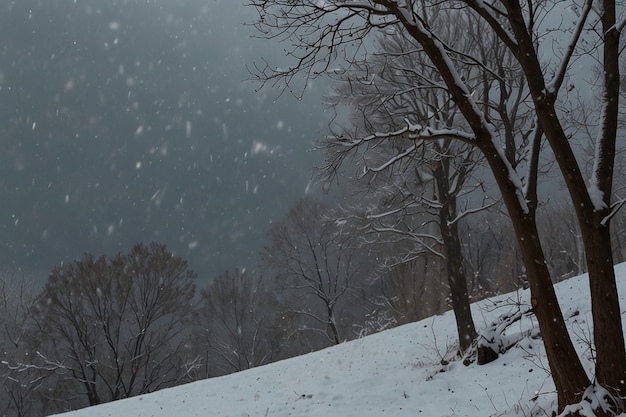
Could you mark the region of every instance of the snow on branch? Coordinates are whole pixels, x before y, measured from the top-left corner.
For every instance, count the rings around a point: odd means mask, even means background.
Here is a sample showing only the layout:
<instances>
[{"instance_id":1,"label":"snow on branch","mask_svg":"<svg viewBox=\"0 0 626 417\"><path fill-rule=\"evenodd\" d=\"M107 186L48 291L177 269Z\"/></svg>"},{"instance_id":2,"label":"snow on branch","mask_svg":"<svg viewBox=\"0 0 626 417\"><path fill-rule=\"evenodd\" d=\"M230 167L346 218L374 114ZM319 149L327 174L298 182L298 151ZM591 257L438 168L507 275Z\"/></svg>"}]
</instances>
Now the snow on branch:
<instances>
[{"instance_id":1,"label":"snow on branch","mask_svg":"<svg viewBox=\"0 0 626 417\"><path fill-rule=\"evenodd\" d=\"M384 163L378 166L374 167L368 167L367 170L369 172L380 172L388 168L399 160L413 153L416 149L416 145L414 144L404 151L399 153L395 155Z\"/></svg>"},{"instance_id":2,"label":"snow on branch","mask_svg":"<svg viewBox=\"0 0 626 417\"><path fill-rule=\"evenodd\" d=\"M595 211L601 211L607 208L607 207L604 201L604 193L599 187L596 181L592 179L589 184L587 190Z\"/></svg>"},{"instance_id":3,"label":"snow on branch","mask_svg":"<svg viewBox=\"0 0 626 417\"><path fill-rule=\"evenodd\" d=\"M420 140L426 141L450 138L460 140L464 142L470 142L475 139L475 135L455 129L436 129L428 127L423 128L420 124L416 124L411 122L405 118L406 126L394 131L382 132L376 132L370 135L360 138L349 139L342 136L328 138L335 144L350 147L358 146L363 143L370 142L379 139L390 139L396 137L401 137L405 139Z\"/></svg>"},{"instance_id":4,"label":"snow on branch","mask_svg":"<svg viewBox=\"0 0 626 417\"><path fill-rule=\"evenodd\" d=\"M448 225L452 225L468 215L480 212L484 210L486 210L496 205L499 201L497 200L487 205L483 205L480 207L465 210L457 214L455 218L448 221Z\"/></svg>"},{"instance_id":5,"label":"snow on branch","mask_svg":"<svg viewBox=\"0 0 626 417\"><path fill-rule=\"evenodd\" d=\"M379 213L365 213L364 219L372 221L377 220L392 216L406 211L411 208L420 207L420 204L408 204ZM420 198L420 203L422 203L430 208L440 209L443 207L440 203L423 198Z\"/></svg>"},{"instance_id":6,"label":"snow on branch","mask_svg":"<svg viewBox=\"0 0 626 417\"><path fill-rule=\"evenodd\" d=\"M611 219L615 216L626 203L626 199L621 199L611 205L611 209L608 215L604 217L600 223L602 226L606 226Z\"/></svg>"},{"instance_id":7,"label":"snow on branch","mask_svg":"<svg viewBox=\"0 0 626 417\"><path fill-rule=\"evenodd\" d=\"M607 412L614 410L615 405L619 402L621 402L621 398L618 398L606 389L598 384L593 384L586 389L580 402L579 403L567 405L558 417L562 417L574 415L589 416L596 416L598 411ZM615 415L610 413L607 415Z\"/></svg>"},{"instance_id":8,"label":"snow on branch","mask_svg":"<svg viewBox=\"0 0 626 417\"><path fill-rule=\"evenodd\" d=\"M445 260L445 255L434 247L437 246L442 246L443 242L440 237L432 234L418 233L411 230L404 230L393 227L373 226L372 231L379 233L387 233L407 239L414 242L418 243L421 250L420 253L430 253ZM431 240L433 244L426 243Z\"/></svg>"}]
</instances>

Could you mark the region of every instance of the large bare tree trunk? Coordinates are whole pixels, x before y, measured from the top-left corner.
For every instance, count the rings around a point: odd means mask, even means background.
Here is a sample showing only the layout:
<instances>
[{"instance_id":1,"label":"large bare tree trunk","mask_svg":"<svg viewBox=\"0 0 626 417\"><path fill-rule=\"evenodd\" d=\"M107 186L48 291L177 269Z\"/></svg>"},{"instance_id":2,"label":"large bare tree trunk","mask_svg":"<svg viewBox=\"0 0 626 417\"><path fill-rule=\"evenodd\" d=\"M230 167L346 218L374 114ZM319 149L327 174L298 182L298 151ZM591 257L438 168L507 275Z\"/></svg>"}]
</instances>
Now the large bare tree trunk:
<instances>
[{"instance_id":1,"label":"large bare tree trunk","mask_svg":"<svg viewBox=\"0 0 626 417\"><path fill-rule=\"evenodd\" d=\"M565 132L556 115L555 103L558 91L547 91L538 60L528 59L532 45L520 41L520 60L526 73L539 121L553 150L574 205L583 240L589 276L596 351L596 379L599 384L619 395L624 395L626 384L626 357L618 295L616 287L610 230L610 222L612 183L619 104L619 33L615 26L615 0L604 0L601 17L604 35L603 50L603 88L599 132L596 142L595 164L590 181L593 190L589 190ZM524 38L524 29L520 28L518 38ZM513 12L521 16L521 10L508 8Z\"/></svg>"},{"instance_id":2,"label":"large bare tree trunk","mask_svg":"<svg viewBox=\"0 0 626 417\"><path fill-rule=\"evenodd\" d=\"M603 49L603 80L604 88L602 100L603 109L600 124L600 132L597 139L595 168L592 177L603 194L602 207L595 207L590 223L581 222L581 228L585 245L590 284L596 353L596 380L622 398L626 393L626 352L614 268L610 228L611 202L612 187L619 108L620 75L619 71L620 33L616 26L616 13L615 0L603 0L601 18L604 37Z\"/></svg>"},{"instance_id":3,"label":"large bare tree trunk","mask_svg":"<svg viewBox=\"0 0 626 417\"><path fill-rule=\"evenodd\" d=\"M439 225L446 257L446 267L453 311L455 315L460 351L465 352L471 345L477 335L471 311L460 239L457 224L454 220L457 212L456 207L456 197L449 194L450 187L447 174L449 161L442 160L440 168L432 171L437 185L438 199L441 205L439 212Z\"/></svg>"},{"instance_id":4,"label":"large bare tree trunk","mask_svg":"<svg viewBox=\"0 0 626 417\"><path fill-rule=\"evenodd\" d=\"M458 236L457 225L446 225L445 232L442 227L442 235L446 252L447 271L453 310L455 315L460 349L463 352L469 348L476 337L476 331L471 311L464 265L463 260L460 241Z\"/></svg>"},{"instance_id":5,"label":"large bare tree trunk","mask_svg":"<svg viewBox=\"0 0 626 417\"><path fill-rule=\"evenodd\" d=\"M520 47L518 57L526 75L539 121L553 150L574 205L583 238L590 283L592 309L597 360L596 365L596 379L598 383L623 396L626 385L626 357L618 296L616 288L609 223L610 206L619 103L619 33L615 25L615 0L603 0L601 18L603 30L603 83L602 110L598 137L596 141L595 165L591 180L593 191L589 191L567 137L556 115L555 104L559 87L552 91L546 88L542 71L536 56L531 39L523 25L523 14L517 1L507 2L507 8L512 17L510 21ZM597 192L601 197L590 195Z\"/></svg>"},{"instance_id":6,"label":"large bare tree trunk","mask_svg":"<svg viewBox=\"0 0 626 417\"><path fill-rule=\"evenodd\" d=\"M621 326L621 314L616 284L609 229L608 225L604 227L598 227L586 237L586 256L589 275L594 329L594 338L596 350L596 378L597 382L617 395L622 397L626 391L626 372L624 344L624 337Z\"/></svg>"}]
</instances>

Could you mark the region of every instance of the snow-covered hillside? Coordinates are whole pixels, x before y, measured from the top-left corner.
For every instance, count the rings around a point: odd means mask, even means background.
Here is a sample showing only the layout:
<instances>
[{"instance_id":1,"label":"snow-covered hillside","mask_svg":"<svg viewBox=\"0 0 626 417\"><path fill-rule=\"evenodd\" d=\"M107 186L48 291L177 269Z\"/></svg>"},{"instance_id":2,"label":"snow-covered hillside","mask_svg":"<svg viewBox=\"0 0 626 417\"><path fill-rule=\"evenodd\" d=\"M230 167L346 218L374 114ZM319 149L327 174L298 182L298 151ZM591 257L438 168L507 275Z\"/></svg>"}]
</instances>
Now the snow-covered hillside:
<instances>
[{"instance_id":1,"label":"snow-covered hillside","mask_svg":"<svg viewBox=\"0 0 626 417\"><path fill-rule=\"evenodd\" d=\"M458 360L443 366L440 361L455 340L454 316L450 313L441 315L317 352L228 376L206 380L124 400L63 414L67 417L227 417L343 416L428 416L547 416L555 409L556 399L541 341L531 336L537 335L535 319L529 314L508 328L505 339L521 339L514 347L494 362L483 366L475 365L465 366ZM558 283L557 289L573 340L584 358L588 370L594 368L588 360L591 324L586 275ZM473 311L479 329L484 329L499 317L528 307L530 293L526 290L500 296L474 304ZM626 263L616 266L623 306L626 289Z\"/></svg>"}]
</instances>

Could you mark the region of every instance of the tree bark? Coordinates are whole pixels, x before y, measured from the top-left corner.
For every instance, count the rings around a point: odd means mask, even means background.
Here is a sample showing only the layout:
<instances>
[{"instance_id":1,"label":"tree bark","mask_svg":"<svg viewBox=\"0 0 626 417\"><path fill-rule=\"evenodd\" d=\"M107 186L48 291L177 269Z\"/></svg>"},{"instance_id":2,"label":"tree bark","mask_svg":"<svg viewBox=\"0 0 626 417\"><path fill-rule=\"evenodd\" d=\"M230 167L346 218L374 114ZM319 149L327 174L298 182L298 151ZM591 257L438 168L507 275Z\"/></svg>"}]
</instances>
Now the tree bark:
<instances>
[{"instance_id":1,"label":"tree bark","mask_svg":"<svg viewBox=\"0 0 626 417\"><path fill-rule=\"evenodd\" d=\"M586 258L589 275L596 351L596 378L598 383L611 391L615 395L623 398L626 394L626 353L619 301L616 285L610 227L611 197L619 113L620 70L619 72L620 33L616 27L616 13L615 0L603 0L601 17L603 32L603 95L602 100L603 112L596 146L595 165L592 179L603 193L603 208L595 207L589 223L581 223L581 229L586 251Z\"/></svg>"},{"instance_id":2,"label":"tree bark","mask_svg":"<svg viewBox=\"0 0 626 417\"><path fill-rule=\"evenodd\" d=\"M553 151L573 202L582 234L589 276L596 351L596 379L599 384L621 396L626 392L626 357L618 296L616 288L609 223L606 218L610 211L610 207L619 103L619 33L616 27L615 0L603 0L600 15L603 31L603 84L602 111L596 149L594 170L591 181L602 194L603 208L598 207L598 202L591 196L566 135L558 119L554 105L559 90L547 91L543 74L531 39L523 23L523 14L517 0L506 3L510 15L509 20L519 44L518 58L526 75L538 118Z\"/></svg>"},{"instance_id":3,"label":"tree bark","mask_svg":"<svg viewBox=\"0 0 626 417\"><path fill-rule=\"evenodd\" d=\"M448 282L450 289L453 310L455 315L459 340L459 347L462 353L468 349L477 336L471 311L464 266L456 224L445 227L449 229L442 233L443 238L446 251L446 258L448 273Z\"/></svg>"},{"instance_id":4,"label":"tree bark","mask_svg":"<svg viewBox=\"0 0 626 417\"><path fill-rule=\"evenodd\" d=\"M531 304L539 325L550 369L558 394L558 408L561 412L566 405L579 402L585 389L591 384L575 350L567 329L546 262L544 253L539 238L535 216L535 207L530 205L526 211L521 205L517 187L511 181L508 169L502 158L493 147L483 148L486 158L492 169L512 221L526 271L531 293Z\"/></svg>"},{"instance_id":5,"label":"tree bark","mask_svg":"<svg viewBox=\"0 0 626 417\"><path fill-rule=\"evenodd\" d=\"M340 344L341 340L339 336L339 332L337 328L336 321L334 313L334 308L328 304L327 305L327 315L328 325L332 333L332 339L335 345L336 344Z\"/></svg>"},{"instance_id":6,"label":"tree bark","mask_svg":"<svg viewBox=\"0 0 626 417\"><path fill-rule=\"evenodd\" d=\"M616 396L623 397L626 392L626 353L624 347L624 336L621 324L621 314L614 270L614 265L610 235L610 229L607 225L594 227L591 231L583 232L583 238L585 242L587 266L588 268L596 354L595 378L599 384L606 388ZM593 223L597 226L601 220L598 212Z\"/></svg>"},{"instance_id":7,"label":"tree bark","mask_svg":"<svg viewBox=\"0 0 626 417\"><path fill-rule=\"evenodd\" d=\"M596 352L596 379L599 384L622 397L626 392L626 355L618 295L616 287L609 222L606 218L610 213L613 171L619 107L619 33L615 27L615 0L604 0L601 17L604 35L603 44L603 80L602 111L596 147L595 164L591 179L592 184L602 193L601 202L591 195L567 137L557 117L555 106L558 91L547 91L543 79L543 74L534 54L528 54L532 47L528 42L520 42L520 60L528 79L538 118L553 151L562 173L574 206L582 234L589 277Z\"/></svg>"}]
</instances>

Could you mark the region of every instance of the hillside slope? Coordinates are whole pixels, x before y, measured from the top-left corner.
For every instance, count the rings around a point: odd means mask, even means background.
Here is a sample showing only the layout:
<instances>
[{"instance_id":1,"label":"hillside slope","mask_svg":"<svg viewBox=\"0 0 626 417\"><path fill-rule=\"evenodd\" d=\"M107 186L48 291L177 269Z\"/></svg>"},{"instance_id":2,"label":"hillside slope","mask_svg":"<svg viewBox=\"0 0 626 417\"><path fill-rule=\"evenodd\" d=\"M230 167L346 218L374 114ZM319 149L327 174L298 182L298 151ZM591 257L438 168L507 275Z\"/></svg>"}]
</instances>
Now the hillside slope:
<instances>
[{"instance_id":1,"label":"hillside slope","mask_svg":"<svg viewBox=\"0 0 626 417\"><path fill-rule=\"evenodd\" d=\"M513 320L501 339L504 344L516 342L512 348L494 362L483 366L473 365L465 366L458 360L443 366L440 361L454 342L456 332L453 316L450 312L321 351L231 375L197 382L137 397L63 414L64 417L189 417L308 416L325 417L330 415L346 417L382 416L389 415L394 417L424 415L429 417L448 416L547 416L555 409L556 397L552 381L547 372L547 363L532 314L522 314L520 320ZM587 279L584 275L557 284L557 291L573 339L585 361L586 368L591 371L589 342L591 326ZM523 290L476 303L471 307L479 330L529 307L529 291ZM620 264L616 268L623 306L626 289L626 264Z\"/></svg>"}]
</instances>

